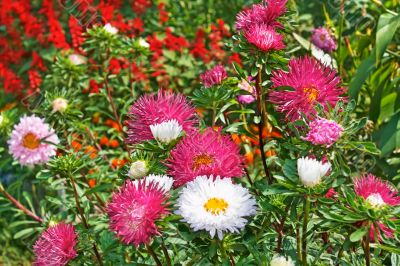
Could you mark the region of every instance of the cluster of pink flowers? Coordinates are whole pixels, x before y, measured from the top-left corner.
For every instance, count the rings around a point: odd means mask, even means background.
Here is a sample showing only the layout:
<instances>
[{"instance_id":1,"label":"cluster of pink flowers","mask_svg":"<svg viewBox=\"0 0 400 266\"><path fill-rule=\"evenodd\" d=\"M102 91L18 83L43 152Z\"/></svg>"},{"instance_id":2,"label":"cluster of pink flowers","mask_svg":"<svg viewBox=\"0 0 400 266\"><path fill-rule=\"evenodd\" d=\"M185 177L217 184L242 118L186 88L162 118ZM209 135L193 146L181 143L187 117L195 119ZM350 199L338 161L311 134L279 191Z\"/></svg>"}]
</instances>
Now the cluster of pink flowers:
<instances>
[{"instance_id":1,"label":"cluster of pink flowers","mask_svg":"<svg viewBox=\"0 0 400 266\"><path fill-rule=\"evenodd\" d=\"M320 118L313 121L309 124L309 131L306 137L302 139L310 142L315 145L325 145L329 147L339 139L344 129L341 125L332 120L329 120L324 118Z\"/></svg>"},{"instance_id":2,"label":"cluster of pink flowers","mask_svg":"<svg viewBox=\"0 0 400 266\"><path fill-rule=\"evenodd\" d=\"M216 65L215 67L210 70L206 71L202 74L201 73L200 78L204 86L204 87L209 88L213 86L221 84L223 80L227 78L227 74L225 68L221 65Z\"/></svg>"},{"instance_id":3,"label":"cluster of pink flowers","mask_svg":"<svg viewBox=\"0 0 400 266\"><path fill-rule=\"evenodd\" d=\"M259 4L256 4L240 12L237 16L235 25L237 30L243 31L244 35L248 42L252 44L260 50L264 52L283 49L285 46L283 42L283 36L276 32L276 29L282 27L282 26L277 20L280 16L284 14L286 10L286 4L287 0L266 0Z\"/></svg>"},{"instance_id":4,"label":"cluster of pink flowers","mask_svg":"<svg viewBox=\"0 0 400 266\"><path fill-rule=\"evenodd\" d=\"M319 48L324 51L328 53L330 53L337 49L337 45L335 40L328 30L324 27L320 27L313 30L311 38L312 43Z\"/></svg>"}]
</instances>

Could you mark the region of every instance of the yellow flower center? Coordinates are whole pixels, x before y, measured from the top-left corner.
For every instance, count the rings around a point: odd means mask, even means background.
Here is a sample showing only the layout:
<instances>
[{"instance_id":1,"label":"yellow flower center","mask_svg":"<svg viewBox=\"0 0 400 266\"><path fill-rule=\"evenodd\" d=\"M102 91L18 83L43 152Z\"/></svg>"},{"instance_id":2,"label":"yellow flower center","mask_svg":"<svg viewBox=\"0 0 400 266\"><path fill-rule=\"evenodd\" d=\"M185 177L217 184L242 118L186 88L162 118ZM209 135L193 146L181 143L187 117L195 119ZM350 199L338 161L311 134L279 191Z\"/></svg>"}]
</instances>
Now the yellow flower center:
<instances>
[{"instance_id":1,"label":"yellow flower center","mask_svg":"<svg viewBox=\"0 0 400 266\"><path fill-rule=\"evenodd\" d=\"M33 150L39 147L40 143L40 139L34 134L30 132L23 137L22 144L25 148Z\"/></svg>"},{"instance_id":2,"label":"yellow flower center","mask_svg":"<svg viewBox=\"0 0 400 266\"><path fill-rule=\"evenodd\" d=\"M318 88L317 90L315 87L307 87L303 89L303 91L307 96L307 100L308 98L309 103L313 103L317 98L319 94Z\"/></svg>"},{"instance_id":3,"label":"yellow flower center","mask_svg":"<svg viewBox=\"0 0 400 266\"><path fill-rule=\"evenodd\" d=\"M200 168L202 165L207 166L214 162L214 158L211 156L207 154L202 154L195 156L193 160L193 169L196 170Z\"/></svg>"},{"instance_id":4,"label":"yellow flower center","mask_svg":"<svg viewBox=\"0 0 400 266\"><path fill-rule=\"evenodd\" d=\"M225 212L228 207L228 204L224 199L220 198L212 197L214 198L210 198L204 205L205 210L213 215L217 216L218 215L222 212L222 213L226 213Z\"/></svg>"}]
</instances>

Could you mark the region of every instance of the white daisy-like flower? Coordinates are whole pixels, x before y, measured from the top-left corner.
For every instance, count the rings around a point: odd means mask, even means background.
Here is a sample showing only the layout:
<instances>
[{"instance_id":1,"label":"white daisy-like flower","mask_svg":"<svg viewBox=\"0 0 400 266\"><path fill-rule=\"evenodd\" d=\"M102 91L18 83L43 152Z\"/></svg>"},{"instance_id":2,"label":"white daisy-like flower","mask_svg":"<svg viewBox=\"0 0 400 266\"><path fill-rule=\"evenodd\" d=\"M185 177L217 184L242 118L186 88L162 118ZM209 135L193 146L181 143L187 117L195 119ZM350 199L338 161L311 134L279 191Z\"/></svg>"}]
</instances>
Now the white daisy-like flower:
<instances>
[{"instance_id":1,"label":"white daisy-like flower","mask_svg":"<svg viewBox=\"0 0 400 266\"><path fill-rule=\"evenodd\" d=\"M307 187L313 187L317 185L321 182L321 178L326 175L326 174L330 169L331 166L330 163L323 163L314 159L302 157L297 160L297 166L298 174L303 185Z\"/></svg>"},{"instance_id":2,"label":"white daisy-like flower","mask_svg":"<svg viewBox=\"0 0 400 266\"><path fill-rule=\"evenodd\" d=\"M287 259L283 256L281 256L277 255L273 257L270 263L270 266L295 266L295 265L291 258L289 256Z\"/></svg>"},{"instance_id":3,"label":"white daisy-like flower","mask_svg":"<svg viewBox=\"0 0 400 266\"><path fill-rule=\"evenodd\" d=\"M72 54L68 56L68 58L73 65L79 65L86 64L87 62L87 58L81 55L77 54Z\"/></svg>"},{"instance_id":4,"label":"white daisy-like flower","mask_svg":"<svg viewBox=\"0 0 400 266\"><path fill-rule=\"evenodd\" d=\"M150 125L150 129L154 138L159 141L163 143L168 143L178 138L182 131L183 130L181 125L179 124L177 120L173 119L157 124Z\"/></svg>"},{"instance_id":5,"label":"white daisy-like flower","mask_svg":"<svg viewBox=\"0 0 400 266\"><path fill-rule=\"evenodd\" d=\"M151 183L155 184L157 187L166 193L170 191L172 187L174 181L173 178L166 175L157 175L151 174L141 179L137 180L133 181L133 184L137 187L140 181L140 180L144 180L145 181L145 185L147 186Z\"/></svg>"},{"instance_id":6,"label":"white daisy-like flower","mask_svg":"<svg viewBox=\"0 0 400 266\"><path fill-rule=\"evenodd\" d=\"M378 209L386 205L386 204L382 197L379 193L373 193L369 195L366 200L373 208L378 208Z\"/></svg>"},{"instance_id":7,"label":"white daisy-like flower","mask_svg":"<svg viewBox=\"0 0 400 266\"><path fill-rule=\"evenodd\" d=\"M183 221L187 222L194 231L205 230L209 232L212 239L217 234L219 239L223 239L223 233L228 231L232 233L238 232L245 227L247 221L244 217L255 215L257 210L256 202L247 189L237 184L233 184L230 178L221 179L218 175L214 180L213 176L198 176L196 179L186 184L186 185L180 193L177 203L178 210L175 213L183 217Z\"/></svg>"},{"instance_id":8,"label":"white daisy-like flower","mask_svg":"<svg viewBox=\"0 0 400 266\"><path fill-rule=\"evenodd\" d=\"M138 44L139 42L139 45L143 47L148 48L151 46L149 44L145 39L141 38L140 37Z\"/></svg>"},{"instance_id":9,"label":"white daisy-like flower","mask_svg":"<svg viewBox=\"0 0 400 266\"><path fill-rule=\"evenodd\" d=\"M104 31L105 29L108 33L113 34L113 35L118 33L118 29L114 27L109 23L108 23L103 27L104 29Z\"/></svg>"},{"instance_id":10,"label":"white daisy-like flower","mask_svg":"<svg viewBox=\"0 0 400 266\"><path fill-rule=\"evenodd\" d=\"M138 160L132 163L128 172L128 176L136 179L141 178L147 175L148 171L147 162L143 160Z\"/></svg>"},{"instance_id":11,"label":"white daisy-like flower","mask_svg":"<svg viewBox=\"0 0 400 266\"><path fill-rule=\"evenodd\" d=\"M52 101L53 112L57 112L64 113L68 106L68 101L66 99L62 98L57 98Z\"/></svg>"}]
</instances>

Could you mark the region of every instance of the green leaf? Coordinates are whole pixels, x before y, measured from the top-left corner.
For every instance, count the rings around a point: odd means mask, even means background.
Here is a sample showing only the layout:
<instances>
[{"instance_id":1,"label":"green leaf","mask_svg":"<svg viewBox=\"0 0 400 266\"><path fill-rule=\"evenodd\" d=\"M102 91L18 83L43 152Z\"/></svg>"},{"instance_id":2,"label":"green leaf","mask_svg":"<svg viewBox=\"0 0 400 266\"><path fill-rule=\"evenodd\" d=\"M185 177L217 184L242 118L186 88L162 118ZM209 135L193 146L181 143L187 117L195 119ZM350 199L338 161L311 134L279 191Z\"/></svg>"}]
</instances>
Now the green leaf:
<instances>
[{"instance_id":1,"label":"green leaf","mask_svg":"<svg viewBox=\"0 0 400 266\"><path fill-rule=\"evenodd\" d=\"M362 86L365 82L371 72L375 70L375 52L373 52L369 57L363 60L361 64L358 68L355 74L350 83L349 88L349 95L351 99L357 99L358 94Z\"/></svg>"},{"instance_id":2,"label":"green leaf","mask_svg":"<svg viewBox=\"0 0 400 266\"><path fill-rule=\"evenodd\" d=\"M368 231L368 228L364 227L361 228L353 232L350 236L350 240L351 242L355 242L360 241L363 237Z\"/></svg>"},{"instance_id":3,"label":"green leaf","mask_svg":"<svg viewBox=\"0 0 400 266\"><path fill-rule=\"evenodd\" d=\"M16 239L24 237L31 235L34 231L34 228L28 228L24 229L18 232L14 235L14 239Z\"/></svg>"},{"instance_id":4,"label":"green leaf","mask_svg":"<svg viewBox=\"0 0 400 266\"><path fill-rule=\"evenodd\" d=\"M391 14L387 13L385 13L380 16L377 27L376 40L376 62L379 63L388 45L389 45L393 38L400 24L400 15L395 16Z\"/></svg>"}]
</instances>

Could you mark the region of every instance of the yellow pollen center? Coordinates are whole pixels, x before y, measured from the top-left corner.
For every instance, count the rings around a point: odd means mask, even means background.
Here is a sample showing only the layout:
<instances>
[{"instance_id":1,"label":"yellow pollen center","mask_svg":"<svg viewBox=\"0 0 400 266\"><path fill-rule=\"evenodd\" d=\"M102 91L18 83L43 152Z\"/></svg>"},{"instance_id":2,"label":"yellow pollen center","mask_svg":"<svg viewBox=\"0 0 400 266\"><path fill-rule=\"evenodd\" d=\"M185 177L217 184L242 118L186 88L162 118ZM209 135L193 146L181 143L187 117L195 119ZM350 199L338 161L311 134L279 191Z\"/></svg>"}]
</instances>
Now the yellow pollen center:
<instances>
[{"instance_id":1,"label":"yellow pollen center","mask_svg":"<svg viewBox=\"0 0 400 266\"><path fill-rule=\"evenodd\" d=\"M221 198L217 198L213 197L214 198L210 198L204 205L205 210L213 215L217 216L218 215L222 212L222 213L226 213L225 212L228 207L228 203L225 200Z\"/></svg>"},{"instance_id":2,"label":"yellow pollen center","mask_svg":"<svg viewBox=\"0 0 400 266\"><path fill-rule=\"evenodd\" d=\"M308 101L311 103L313 103L317 98L319 94L319 91L314 87L307 87L303 89L304 92L307 96Z\"/></svg>"},{"instance_id":3,"label":"yellow pollen center","mask_svg":"<svg viewBox=\"0 0 400 266\"><path fill-rule=\"evenodd\" d=\"M207 154L202 154L195 156L193 162L193 169L196 170L200 168L202 165L207 166L214 162L214 158L211 156Z\"/></svg>"},{"instance_id":4,"label":"yellow pollen center","mask_svg":"<svg viewBox=\"0 0 400 266\"><path fill-rule=\"evenodd\" d=\"M40 139L34 134L30 132L23 137L22 144L25 148L33 150L34 149L38 148L40 144Z\"/></svg>"}]
</instances>

